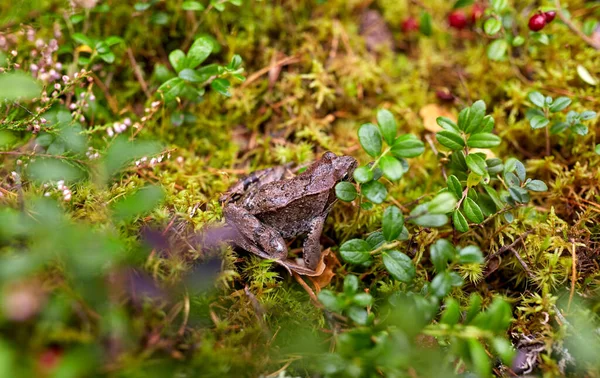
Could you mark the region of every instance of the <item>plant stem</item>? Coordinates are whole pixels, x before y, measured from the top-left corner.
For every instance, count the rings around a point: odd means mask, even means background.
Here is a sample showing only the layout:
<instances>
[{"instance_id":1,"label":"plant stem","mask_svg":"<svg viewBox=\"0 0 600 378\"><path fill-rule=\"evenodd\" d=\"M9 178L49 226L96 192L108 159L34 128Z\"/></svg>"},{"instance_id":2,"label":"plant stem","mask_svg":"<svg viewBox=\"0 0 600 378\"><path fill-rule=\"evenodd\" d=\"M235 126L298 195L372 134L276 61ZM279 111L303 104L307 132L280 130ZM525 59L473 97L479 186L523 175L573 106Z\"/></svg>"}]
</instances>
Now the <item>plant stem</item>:
<instances>
[{"instance_id":1,"label":"plant stem","mask_svg":"<svg viewBox=\"0 0 600 378\"><path fill-rule=\"evenodd\" d=\"M600 44L592 39L586 35L577 27L574 24L568 17L566 17L562 11L562 7L560 1L561 0L555 0L555 5L557 9L556 11L561 21L566 24L568 28L576 34L585 42L596 50L600 50Z\"/></svg>"}]
</instances>

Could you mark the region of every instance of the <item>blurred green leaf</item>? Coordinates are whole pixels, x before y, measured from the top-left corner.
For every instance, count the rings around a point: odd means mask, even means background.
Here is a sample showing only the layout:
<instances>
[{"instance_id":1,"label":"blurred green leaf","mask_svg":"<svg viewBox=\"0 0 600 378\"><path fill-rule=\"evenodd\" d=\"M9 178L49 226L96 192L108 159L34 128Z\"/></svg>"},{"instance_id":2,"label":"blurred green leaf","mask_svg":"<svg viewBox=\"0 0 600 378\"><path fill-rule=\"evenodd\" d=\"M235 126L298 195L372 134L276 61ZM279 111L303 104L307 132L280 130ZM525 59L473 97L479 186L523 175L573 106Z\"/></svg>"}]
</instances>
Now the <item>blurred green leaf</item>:
<instances>
[{"instance_id":1,"label":"blurred green leaf","mask_svg":"<svg viewBox=\"0 0 600 378\"><path fill-rule=\"evenodd\" d=\"M196 39L187 52L185 66L187 68L195 69L197 67L208 58L211 53L213 49L213 43L208 39L204 37L200 37Z\"/></svg>"},{"instance_id":2,"label":"blurred green leaf","mask_svg":"<svg viewBox=\"0 0 600 378\"><path fill-rule=\"evenodd\" d=\"M440 322L451 326L455 325L459 322L460 318L460 306L457 300L453 298L447 298L445 302L445 308L440 319Z\"/></svg>"},{"instance_id":3,"label":"blurred green leaf","mask_svg":"<svg viewBox=\"0 0 600 378\"><path fill-rule=\"evenodd\" d=\"M23 71L12 71L10 72L0 73L0 100L6 100L10 101L17 100L28 100L40 97L42 88L39 82L31 76Z\"/></svg>"},{"instance_id":4,"label":"blurred green leaf","mask_svg":"<svg viewBox=\"0 0 600 378\"><path fill-rule=\"evenodd\" d=\"M111 207L113 214L113 218L117 221L130 221L153 210L157 206L164 200L165 194L164 190L160 187L156 186L147 186L117 200Z\"/></svg>"},{"instance_id":5,"label":"blurred green leaf","mask_svg":"<svg viewBox=\"0 0 600 378\"><path fill-rule=\"evenodd\" d=\"M345 294L353 294L357 292L358 290L359 284L358 279L355 275L349 274L344 279L343 289Z\"/></svg>"},{"instance_id":6,"label":"blurred green leaf","mask_svg":"<svg viewBox=\"0 0 600 378\"><path fill-rule=\"evenodd\" d=\"M456 249L448 240L444 239L438 239L435 243L431 245L430 250L430 256L431 260L434 265L436 272L440 273L446 270L448 263L454 259L456 255Z\"/></svg>"},{"instance_id":7,"label":"blurred green leaf","mask_svg":"<svg viewBox=\"0 0 600 378\"><path fill-rule=\"evenodd\" d=\"M181 50L178 49L173 51L169 54L169 61L177 73L181 71L185 68L186 58L185 53Z\"/></svg>"},{"instance_id":8,"label":"blurred green leaf","mask_svg":"<svg viewBox=\"0 0 600 378\"><path fill-rule=\"evenodd\" d=\"M501 61L506 57L508 48L508 42L504 39L498 39L489 44L487 50L487 55L490 60L495 61Z\"/></svg>"},{"instance_id":9,"label":"blurred green leaf","mask_svg":"<svg viewBox=\"0 0 600 378\"><path fill-rule=\"evenodd\" d=\"M335 187L336 196L341 200L346 202L350 202L354 200L357 196L357 192L355 186L349 182L343 181L338 183Z\"/></svg>"},{"instance_id":10,"label":"blurred green leaf","mask_svg":"<svg viewBox=\"0 0 600 378\"><path fill-rule=\"evenodd\" d=\"M457 200L454 195L448 192L443 192L436 195L428 204L427 208L429 213L434 214L446 214L452 211L455 207L457 203Z\"/></svg>"},{"instance_id":11,"label":"blurred green leaf","mask_svg":"<svg viewBox=\"0 0 600 378\"><path fill-rule=\"evenodd\" d=\"M85 173L81 166L64 159L44 158L39 158L30 163L27 169L27 173L30 178L38 183L55 182L63 179L66 182L74 182L80 180L85 177Z\"/></svg>"},{"instance_id":12,"label":"blurred green leaf","mask_svg":"<svg viewBox=\"0 0 600 378\"><path fill-rule=\"evenodd\" d=\"M558 98L554 100L552 104L549 108L550 111L554 113L563 110L571 104L571 99L567 97L558 97Z\"/></svg>"},{"instance_id":13,"label":"blurred green leaf","mask_svg":"<svg viewBox=\"0 0 600 378\"><path fill-rule=\"evenodd\" d=\"M107 150L104 158L102 162L107 176L106 178L112 177L127 164L132 162L133 160L157 154L161 151L160 143L148 141L130 141L124 136L118 136L113 142Z\"/></svg>"},{"instance_id":14,"label":"blurred green leaf","mask_svg":"<svg viewBox=\"0 0 600 378\"><path fill-rule=\"evenodd\" d=\"M458 252L459 259L459 263L463 264L478 263L480 264L484 262L483 254L478 246L471 245L466 247L460 248Z\"/></svg>"}]
</instances>

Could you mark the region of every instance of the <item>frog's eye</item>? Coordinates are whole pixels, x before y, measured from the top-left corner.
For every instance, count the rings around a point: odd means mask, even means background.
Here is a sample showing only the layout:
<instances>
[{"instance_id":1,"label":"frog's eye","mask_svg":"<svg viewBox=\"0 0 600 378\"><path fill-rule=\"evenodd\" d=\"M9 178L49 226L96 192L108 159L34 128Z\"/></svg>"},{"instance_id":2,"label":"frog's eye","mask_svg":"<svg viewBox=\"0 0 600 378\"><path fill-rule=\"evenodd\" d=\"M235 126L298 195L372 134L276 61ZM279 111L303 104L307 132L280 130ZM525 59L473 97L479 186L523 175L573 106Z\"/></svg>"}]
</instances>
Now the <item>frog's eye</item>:
<instances>
[{"instance_id":1,"label":"frog's eye","mask_svg":"<svg viewBox=\"0 0 600 378\"><path fill-rule=\"evenodd\" d=\"M346 179L347 181L349 177L349 173L347 171L342 178L342 180L346 181Z\"/></svg>"}]
</instances>

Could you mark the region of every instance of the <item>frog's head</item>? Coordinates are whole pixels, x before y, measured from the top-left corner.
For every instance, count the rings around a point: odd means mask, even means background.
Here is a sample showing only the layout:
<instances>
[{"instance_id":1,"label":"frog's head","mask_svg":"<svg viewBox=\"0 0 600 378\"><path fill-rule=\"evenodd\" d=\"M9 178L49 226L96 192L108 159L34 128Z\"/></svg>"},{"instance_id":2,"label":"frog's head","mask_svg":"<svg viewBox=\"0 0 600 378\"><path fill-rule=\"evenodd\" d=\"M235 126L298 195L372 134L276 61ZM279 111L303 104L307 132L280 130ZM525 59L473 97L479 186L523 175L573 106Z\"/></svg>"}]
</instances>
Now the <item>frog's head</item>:
<instances>
[{"instance_id":1,"label":"frog's head","mask_svg":"<svg viewBox=\"0 0 600 378\"><path fill-rule=\"evenodd\" d=\"M331 165L334 178L335 182L346 181L351 181L353 176L352 176L354 171L358 165L356 159L350 156L338 156L331 152L327 152L323 155L322 159L329 162Z\"/></svg>"}]
</instances>

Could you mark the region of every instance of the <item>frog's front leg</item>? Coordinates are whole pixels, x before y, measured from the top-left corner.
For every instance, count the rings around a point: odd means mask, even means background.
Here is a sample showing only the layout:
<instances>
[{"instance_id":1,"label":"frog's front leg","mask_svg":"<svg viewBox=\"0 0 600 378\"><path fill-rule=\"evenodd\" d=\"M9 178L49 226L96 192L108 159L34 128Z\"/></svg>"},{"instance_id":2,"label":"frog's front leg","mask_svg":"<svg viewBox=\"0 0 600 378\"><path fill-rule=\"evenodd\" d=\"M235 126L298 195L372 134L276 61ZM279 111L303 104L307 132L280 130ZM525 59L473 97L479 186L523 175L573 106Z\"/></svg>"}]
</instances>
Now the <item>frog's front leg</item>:
<instances>
[{"instance_id":1,"label":"frog's front leg","mask_svg":"<svg viewBox=\"0 0 600 378\"><path fill-rule=\"evenodd\" d=\"M288 249L285 241L277 230L270 226L265 224L243 207L230 203L224 208L223 212L227 223L236 228L240 236L236 243L241 247L265 259L274 259L280 261L285 260L288 253Z\"/></svg>"},{"instance_id":2,"label":"frog's front leg","mask_svg":"<svg viewBox=\"0 0 600 378\"><path fill-rule=\"evenodd\" d=\"M320 236L321 236L326 217L324 216L319 216L312 220L309 232L304 242L303 249L303 259L306 267L311 270L315 271L318 265L321 258L321 253Z\"/></svg>"}]
</instances>

